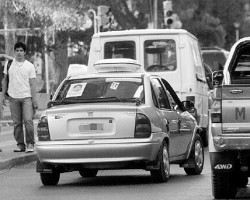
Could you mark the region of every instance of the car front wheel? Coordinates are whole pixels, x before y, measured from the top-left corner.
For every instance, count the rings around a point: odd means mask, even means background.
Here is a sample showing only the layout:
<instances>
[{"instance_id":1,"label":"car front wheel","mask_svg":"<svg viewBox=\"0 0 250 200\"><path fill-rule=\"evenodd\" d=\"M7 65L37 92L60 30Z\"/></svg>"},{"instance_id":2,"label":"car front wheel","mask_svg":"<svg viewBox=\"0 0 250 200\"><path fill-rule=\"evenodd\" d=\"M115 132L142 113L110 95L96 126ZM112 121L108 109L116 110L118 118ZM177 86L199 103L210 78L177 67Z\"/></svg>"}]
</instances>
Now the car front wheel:
<instances>
[{"instance_id":1,"label":"car front wheel","mask_svg":"<svg viewBox=\"0 0 250 200\"><path fill-rule=\"evenodd\" d=\"M151 175L154 181L157 182L167 182L168 178L169 180L170 172L170 166L169 153L167 144L164 140L160 148L157 158L157 163L159 167L157 170L151 170Z\"/></svg>"},{"instance_id":2,"label":"car front wheel","mask_svg":"<svg viewBox=\"0 0 250 200\"><path fill-rule=\"evenodd\" d=\"M40 177L42 182L44 186L50 186L57 185L59 181L60 177L60 173L55 171L51 172L53 173L40 173Z\"/></svg>"},{"instance_id":3,"label":"car front wheel","mask_svg":"<svg viewBox=\"0 0 250 200\"><path fill-rule=\"evenodd\" d=\"M187 175L197 175L201 173L203 169L204 163L204 149L202 141L200 136L197 134L195 137L191 152L190 157L191 160L193 164L193 167L189 167L185 168L184 169Z\"/></svg>"}]
</instances>

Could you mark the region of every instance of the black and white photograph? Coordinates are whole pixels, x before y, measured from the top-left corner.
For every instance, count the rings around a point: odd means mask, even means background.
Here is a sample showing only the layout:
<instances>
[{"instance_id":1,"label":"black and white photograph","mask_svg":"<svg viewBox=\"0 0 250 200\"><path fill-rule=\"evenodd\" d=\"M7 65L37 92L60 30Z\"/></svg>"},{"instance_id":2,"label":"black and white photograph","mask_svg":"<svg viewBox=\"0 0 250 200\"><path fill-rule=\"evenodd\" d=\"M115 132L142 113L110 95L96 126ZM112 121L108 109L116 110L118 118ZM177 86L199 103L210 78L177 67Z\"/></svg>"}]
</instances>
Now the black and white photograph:
<instances>
[{"instance_id":1,"label":"black and white photograph","mask_svg":"<svg viewBox=\"0 0 250 200\"><path fill-rule=\"evenodd\" d=\"M9 200L59 200L64 199L107 200L208 200L225 199L250 200L250 5L250 0L0 0L0 181L0 199Z\"/></svg>"}]
</instances>

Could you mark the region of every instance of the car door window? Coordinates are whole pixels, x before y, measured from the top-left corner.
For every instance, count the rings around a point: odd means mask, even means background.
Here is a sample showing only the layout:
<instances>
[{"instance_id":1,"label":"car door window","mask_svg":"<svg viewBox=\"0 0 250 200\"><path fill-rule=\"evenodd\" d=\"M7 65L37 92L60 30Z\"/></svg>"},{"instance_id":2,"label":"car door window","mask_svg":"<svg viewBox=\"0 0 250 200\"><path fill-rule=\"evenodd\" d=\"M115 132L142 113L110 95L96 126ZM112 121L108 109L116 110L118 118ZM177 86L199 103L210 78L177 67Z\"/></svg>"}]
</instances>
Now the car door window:
<instances>
[{"instance_id":1,"label":"car door window","mask_svg":"<svg viewBox=\"0 0 250 200\"><path fill-rule=\"evenodd\" d=\"M154 104L158 104L155 106L161 109L171 109L170 103L165 91L162 85L158 79L152 79L151 81L153 92L153 98Z\"/></svg>"},{"instance_id":2,"label":"car door window","mask_svg":"<svg viewBox=\"0 0 250 200\"><path fill-rule=\"evenodd\" d=\"M250 84L250 55L249 53L250 47L247 47L240 49L235 60L235 61L232 66L231 76L231 80L232 84Z\"/></svg>"}]
</instances>

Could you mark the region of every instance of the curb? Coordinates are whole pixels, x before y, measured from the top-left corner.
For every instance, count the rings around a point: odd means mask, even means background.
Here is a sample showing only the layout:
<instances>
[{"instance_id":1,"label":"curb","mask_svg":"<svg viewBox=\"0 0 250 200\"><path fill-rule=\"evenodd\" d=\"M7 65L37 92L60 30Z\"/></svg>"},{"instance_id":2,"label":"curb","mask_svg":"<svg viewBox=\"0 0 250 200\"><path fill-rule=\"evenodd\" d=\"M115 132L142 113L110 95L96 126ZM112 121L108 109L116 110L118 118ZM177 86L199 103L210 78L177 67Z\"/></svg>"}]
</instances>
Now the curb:
<instances>
[{"instance_id":1,"label":"curb","mask_svg":"<svg viewBox=\"0 0 250 200\"><path fill-rule=\"evenodd\" d=\"M29 155L26 154L28 153L21 155L17 156L19 157L10 158L12 159L7 159L0 161L0 170L7 170L12 168L15 167L28 164L37 160L37 154L35 153L29 153Z\"/></svg>"}]
</instances>

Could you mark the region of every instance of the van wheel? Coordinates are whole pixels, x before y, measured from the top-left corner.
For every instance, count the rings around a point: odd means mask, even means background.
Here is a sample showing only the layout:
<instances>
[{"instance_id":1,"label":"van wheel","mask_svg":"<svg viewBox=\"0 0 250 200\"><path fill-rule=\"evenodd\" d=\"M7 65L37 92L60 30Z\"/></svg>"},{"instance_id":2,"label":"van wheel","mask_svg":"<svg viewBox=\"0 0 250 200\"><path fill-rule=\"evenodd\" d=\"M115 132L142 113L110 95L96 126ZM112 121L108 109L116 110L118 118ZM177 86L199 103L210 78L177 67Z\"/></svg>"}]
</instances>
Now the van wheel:
<instances>
[{"instance_id":1,"label":"van wheel","mask_svg":"<svg viewBox=\"0 0 250 200\"><path fill-rule=\"evenodd\" d=\"M198 175L202 172L204 164L204 150L202 141L199 135L197 134L196 134L192 148L190 156L191 162L193 163L194 167L190 168L191 167L185 168L184 167L184 171L185 171L187 175Z\"/></svg>"},{"instance_id":2,"label":"van wheel","mask_svg":"<svg viewBox=\"0 0 250 200\"><path fill-rule=\"evenodd\" d=\"M51 172L53 173L40 173L41 182L42 182L44 186L50 186L57 185L59 181L60 177L60 173L55 171Z\"/></svg>"},{"instance_id":3,"label":"van wheel","mask_svg":"<svg viewBox=\"0 0 250 200\"><path fill-rule=\"evenodd\" d=\"M79 169L79 174L83 177L85 178L96 177L96 176L98 172L98 170L96 169L81 169L80 171Z\"/></svg>"},{"instance_id":4,"label":"van wheel","mask_svg":"<svg viewBox=\"0 0 250 200\"><path fill-rule=\"evenodd\" d=\"M170 164L168 148L167 144L164 140L160 148L157 158L157 166L159 166L159 169L150 171L151 175L152 178L154 182L158 182L159 183L163 182L167 182L169 178L170 174Z\"/></svg>"},{"instance_id":5,"label":"van wheel","mask_svg":"<svg viewBox=\"0 0 250 200\"><path fill-rule=\"evenodd\" d=\"M233 173L224 173L218 174L213 172L215 171L212 171L212 188L213 196L217 199L228 199L235 198L235 197L237 193L237 187L234 180L234 176Z\"/></svg>"}]
</instances>

